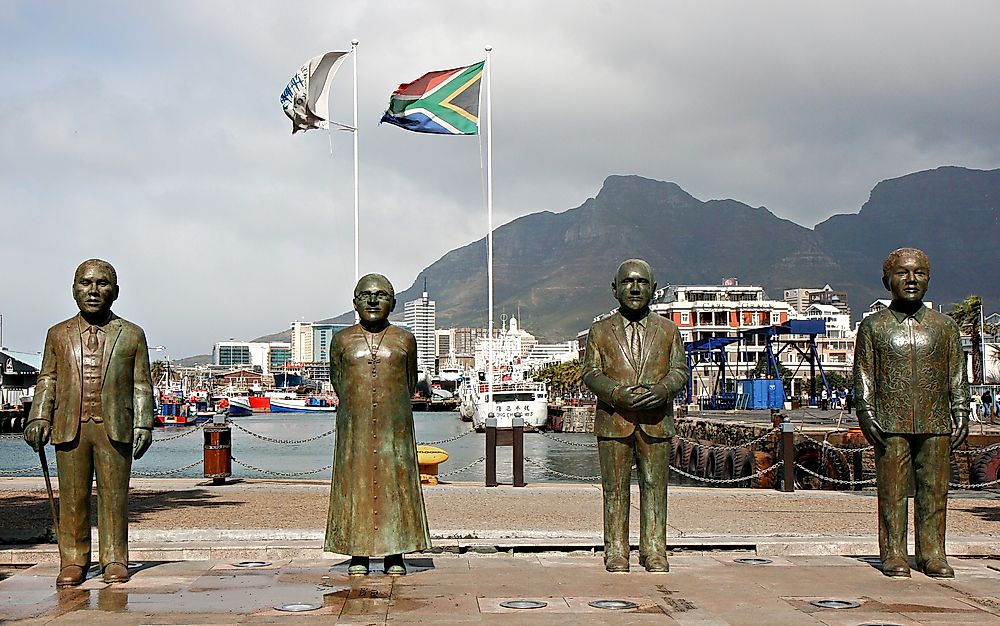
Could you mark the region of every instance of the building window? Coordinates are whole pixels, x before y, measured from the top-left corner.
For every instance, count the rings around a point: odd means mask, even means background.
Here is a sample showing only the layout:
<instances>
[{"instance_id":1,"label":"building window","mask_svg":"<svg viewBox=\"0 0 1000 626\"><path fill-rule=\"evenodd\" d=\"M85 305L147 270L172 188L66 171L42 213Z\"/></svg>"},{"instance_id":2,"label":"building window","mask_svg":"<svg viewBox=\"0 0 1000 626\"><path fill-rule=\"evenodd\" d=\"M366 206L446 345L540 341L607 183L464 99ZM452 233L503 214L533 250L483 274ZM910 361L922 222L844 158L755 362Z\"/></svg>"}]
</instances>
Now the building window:
<instances>
[{"instance_id":1,"label":"building window","mask_svg":"<svg viewBox=\"0 0 1000 626\"><path fill-rule=\"evenodd\" d=\"M690 316L688 312L682 312L680 315L680 319L681 323L686 325L690 323Z\"/></svg>"}]
</instances>

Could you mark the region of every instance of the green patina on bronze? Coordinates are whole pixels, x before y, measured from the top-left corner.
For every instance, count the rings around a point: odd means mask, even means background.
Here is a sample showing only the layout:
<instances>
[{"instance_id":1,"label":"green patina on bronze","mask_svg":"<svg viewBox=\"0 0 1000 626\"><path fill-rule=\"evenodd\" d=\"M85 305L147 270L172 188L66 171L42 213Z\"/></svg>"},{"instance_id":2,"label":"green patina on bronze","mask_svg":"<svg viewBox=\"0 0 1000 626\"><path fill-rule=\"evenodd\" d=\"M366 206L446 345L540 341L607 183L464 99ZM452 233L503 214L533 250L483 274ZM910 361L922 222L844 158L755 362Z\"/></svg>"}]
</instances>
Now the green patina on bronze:
<instances>
[{"instance_id":1,"label":"green patina on bronze","mask_svg":"<svg viewBox=\"0 0 1000 626\"><path fill-rule=\"evenodd\" d=\"M152 442L154 403L146 338L141 328L112 314L111 308L119 293L116 271L108 262L94 259L83 262L74 274L73 295L81 312L49 329L29 420L24 432L24 440L36 450L51 440L55 446L59 484L60 519L57 533L62 571L57 581L61 587L80 583L91 559L90 496L95 473L97 478L99 546L99 559L108 580L108 565L119 564L114 580L127 579L127 497L132 458L139 459Z\"/></svg>"},{"instance_id":2,"label":"green patina on bronze","mask_svg":"<svg viewBox=\"0 0 1000 626\"><path fill-rule=\"evenodd\" d=\"M334 335L330 348L330 379L340 400L336 418L336 440L325 550L349 555L392 555L426 549L431 546L419 477L411 400L417 381L416 341L410 332L389 324L388 316L395 306L394 290L385 276L370 274L360 279L355 289L354 305L361 322Z\"/></svg>"},{"instance_id":3,"label":"green patina on bronze","mask_svg":"<svg viewBox=\"0 0 1000 626\"><path fill-rule=\"evenodd\" d=\"M637 467L640 487L640 558L651 571L666 571L666 528L670 438L674 435L673 398L685 385L688 375L682 342L677 328L671 321L650 312L649 305L656 286L650 267L644 260L632 259L622 263L611 286L620 307L614 314L593 324L589 332L583 367L583 381L598 397L595 422L604 498L604 541L606 566L613 571L626 570L629 551L628 523L631 469L634 456Z\"/></svg>"},{"instance_id":4,"label":"green patina on bronze","mask_svg":"<svg viewBox=\"0 0 1000 626\"><path fill-rule=\"evenodd\" d=\"M854 358L855 392L859 425L875 449L879 511L879 546L885 574L906 577L907 495L911 470L915 479L915 528L917 564L930 575L944 577L953 575L945 560L946 505L951 449L960 446L968 436L970 396L967 382L965 357L957 324L949 317L922 305L930 277L930 261L922 251L904 247L888 255L883 267L883 285L893 294L889 308L866 317L859 327ZM956 435L949 447L949 435Z\"/></svg>"}]
</instances>

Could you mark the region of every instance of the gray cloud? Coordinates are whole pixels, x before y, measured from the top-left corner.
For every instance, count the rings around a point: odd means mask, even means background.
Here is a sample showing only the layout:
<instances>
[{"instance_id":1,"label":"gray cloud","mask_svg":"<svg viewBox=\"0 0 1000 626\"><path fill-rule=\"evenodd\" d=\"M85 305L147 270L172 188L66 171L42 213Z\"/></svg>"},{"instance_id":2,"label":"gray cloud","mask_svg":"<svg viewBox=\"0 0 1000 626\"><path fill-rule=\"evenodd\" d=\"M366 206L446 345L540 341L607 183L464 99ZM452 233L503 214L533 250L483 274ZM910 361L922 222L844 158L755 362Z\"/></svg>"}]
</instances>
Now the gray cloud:
<instances>
[{"instance_id":1,"label":"gray cloud","mask_svg":"<svg viewBox=\"0 0 1000 626\"><path fill-rule=\"evenodd\" d=\"M565 211L597 193L606 175L632 173L676 182L700 199L732 197L806 225L859 208L880 179L947 164L991 169L1000 165L1000 122L992 109L1000 97L995 30L1000 8L993 2L562 2L282 3L278 2L6 3L0 8L0 35L5 42L0 89L0 195L3 199L4 344L22 350L40 350L46 326L74 313L68 285L77 262L95 255L115 262L123 287L117 312L144 325L152 343L165 345L173 357L208 351L215 340L247 337L284 327L294 318L316 319L348 309L353 276L351 135L325 133L314 131L292 137L277 97L290 76L307 58L359 38L361 271L383 271L401 291L420 270L449 250L482 237L486 225L478 138L421 136L377 124L392 88L425 72L479 61L485 44L494 46L495 225L538 210ZM351 122L351 61L336 79L331 105L337 120Z\"/></svg>"}]
</instances>

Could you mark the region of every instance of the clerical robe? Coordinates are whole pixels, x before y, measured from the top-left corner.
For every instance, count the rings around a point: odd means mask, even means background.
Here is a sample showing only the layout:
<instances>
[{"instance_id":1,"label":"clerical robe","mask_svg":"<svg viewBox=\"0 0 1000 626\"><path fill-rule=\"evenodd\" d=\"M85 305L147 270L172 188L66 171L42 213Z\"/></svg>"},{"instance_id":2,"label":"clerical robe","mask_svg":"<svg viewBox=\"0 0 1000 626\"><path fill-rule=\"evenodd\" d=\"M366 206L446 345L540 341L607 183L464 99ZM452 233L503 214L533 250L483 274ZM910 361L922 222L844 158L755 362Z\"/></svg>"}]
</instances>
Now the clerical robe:
<instances>
[{"instance_id":1,"label":"clerical robe","mask_svg":"<svg viewBox=\"0 0 1000 626\"><path fill-rule=\"evenodd\" d=\"M330 380L339 398L336 420L336 440L325 550L347 555L370 556L405 553L426 549L431 545L419 477L411 399L416 386L417 366L416 341L411 333L391 325L381 333L369 333L359 324L333 335L330 348Z\"/></svg>"}]
</instances>

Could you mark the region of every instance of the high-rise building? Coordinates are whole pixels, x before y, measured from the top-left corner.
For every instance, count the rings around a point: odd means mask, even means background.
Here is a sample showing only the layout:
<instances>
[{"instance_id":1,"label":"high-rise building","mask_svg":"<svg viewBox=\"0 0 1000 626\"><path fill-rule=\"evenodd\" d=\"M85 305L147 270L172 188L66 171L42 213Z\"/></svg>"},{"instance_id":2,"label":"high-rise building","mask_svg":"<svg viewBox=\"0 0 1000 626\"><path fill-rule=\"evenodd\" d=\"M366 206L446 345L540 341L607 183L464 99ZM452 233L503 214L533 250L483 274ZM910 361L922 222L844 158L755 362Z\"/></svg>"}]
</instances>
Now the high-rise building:
<instances>
[{"instance_id":1,"label":"high-rise building","mask_svg":"<svg viewBox=\"0 0 1000 626\"><path fill-rule=\"evenodd\" d=\"M428 294L425 290L419 299L414 300L404 303L404 319L406 324L411 330L416 340L418 369L435 372L435 340L436 308L435 301L429 299Z\"/></svg>"},{"instance_id":2,"label":"high-rise building","mask_svg":"<svg viewBox=\"0 0 1000 626\"><path fill-rule=\"evenodd\" d=\"M308 363L313 361L313 332L311 323L298 321L293 321L291 328L291 361L297 363Z\"/></svg>"},{"instance_id":3,"label":"high-rise building","mask_svg":"<svg viewBox=\"0 0 1000 626\"><path fill-rule=\"evenodd\" d=\"M806 288L801 287L797 288L784 289L784 301L790 305L800 314L804 314L810 303L810 292L819 291L819 288Z\"/></svg>"}]
</instances>

